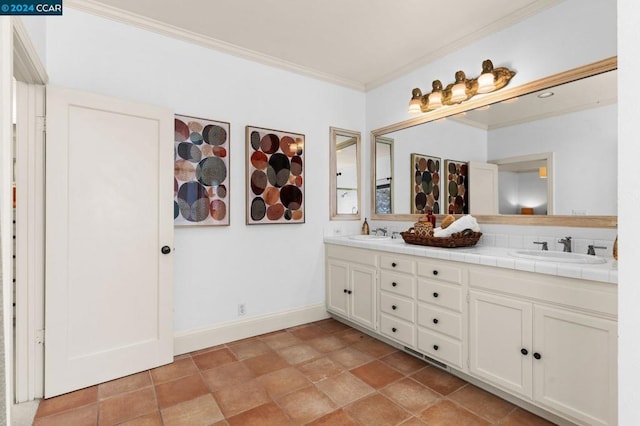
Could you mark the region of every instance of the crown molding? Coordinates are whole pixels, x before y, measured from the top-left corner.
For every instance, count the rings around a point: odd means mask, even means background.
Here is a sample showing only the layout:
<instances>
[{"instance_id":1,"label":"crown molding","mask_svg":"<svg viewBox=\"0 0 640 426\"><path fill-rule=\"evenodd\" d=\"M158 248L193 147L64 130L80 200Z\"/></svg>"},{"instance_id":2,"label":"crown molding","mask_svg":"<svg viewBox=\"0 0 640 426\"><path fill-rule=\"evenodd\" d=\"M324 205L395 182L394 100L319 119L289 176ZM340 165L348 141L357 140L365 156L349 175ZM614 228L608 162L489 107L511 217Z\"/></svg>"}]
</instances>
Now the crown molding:
<instances>
[{"instance_id":1,"label":"crown molding","mask_svg":"<svg viewBox=\"0 0 640 426\"><path fill-rule=\"evenodd\" d=\"M90 0L65 0L64 6L101 17L157 33L163 35L222 52L235 56L302 75L360 91L365 91L365 85L361 82L343 78L332 74L322 72L278 58L248 49L210 37L137 14Z\"/></svg>"}]
</instances>

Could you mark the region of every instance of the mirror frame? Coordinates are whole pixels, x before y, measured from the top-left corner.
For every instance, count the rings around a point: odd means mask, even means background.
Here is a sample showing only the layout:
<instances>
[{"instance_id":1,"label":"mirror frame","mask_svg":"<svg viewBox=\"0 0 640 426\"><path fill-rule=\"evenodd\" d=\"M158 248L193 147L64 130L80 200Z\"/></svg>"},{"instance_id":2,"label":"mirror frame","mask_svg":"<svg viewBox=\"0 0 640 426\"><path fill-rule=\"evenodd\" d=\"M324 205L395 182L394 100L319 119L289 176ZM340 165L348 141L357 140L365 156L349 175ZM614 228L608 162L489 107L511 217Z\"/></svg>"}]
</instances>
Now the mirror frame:
<instances>
[{"instance_id":1,"label":"mirror frame","mask_svg":"<svg viewBox=\"0 0 640 426\"><path fill-rule=\"evenodd\" d=\"M330 220L360 220L362 216L363 205L361 196L362 192L361 171L361 133L359 132L334 127L330 127L330 169L329 173L330 183ZM356 166L357 184L356 195L358 202L358 212L355 214L338 214L337 211L337 156L336 141L337 135L342 135L354 138L356 147Z\"/></svg>"},{"instance_id":2,"label":"mirror frame","mask_svg":"<svg viewBox=\"0 0 640 426\"><path fill-rule=\"evenodd\" d=\"M606 59L530 82L519 86L487 94L483 96L475 97L461 104L443 107L423 114L417 117L376 129L371 132L371 164L375 166L375 146L376 137L464 112L511 98L523 95L566 83L617 69L617 56ZM583 216L561 215L546 216L540 215L474 215L479 223L492 224L581 227L608 228L617 228L618 216ZM401 221L408 221L415 222L422 214L375 214L375 167L371 166L371 190L370 211L372 220ZM441 219L445 216L441 214L437 217Z\"/></svg>"}]
</instances>

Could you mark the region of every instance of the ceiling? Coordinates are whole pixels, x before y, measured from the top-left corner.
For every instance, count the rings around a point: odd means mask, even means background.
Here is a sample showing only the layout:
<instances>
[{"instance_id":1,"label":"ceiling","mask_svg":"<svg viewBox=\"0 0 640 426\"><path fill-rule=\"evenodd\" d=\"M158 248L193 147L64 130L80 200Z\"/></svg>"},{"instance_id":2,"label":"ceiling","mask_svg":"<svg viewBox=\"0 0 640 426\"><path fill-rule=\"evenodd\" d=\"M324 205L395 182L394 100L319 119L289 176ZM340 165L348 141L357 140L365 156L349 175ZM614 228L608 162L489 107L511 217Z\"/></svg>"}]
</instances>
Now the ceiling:
<instances>
[{"instance_id":1,"label":"ceiling","mask_svg":"<svg viewBox=\"0 0 640 426\"><path fill-rule=\"evenodd\" d=\"M128 0L65 0L65 7L70 7L180 38L232 54L361 90L371 89L435 60L478 39L515 23L563 0L406 0Z\"/></svg>"}]
</instances>

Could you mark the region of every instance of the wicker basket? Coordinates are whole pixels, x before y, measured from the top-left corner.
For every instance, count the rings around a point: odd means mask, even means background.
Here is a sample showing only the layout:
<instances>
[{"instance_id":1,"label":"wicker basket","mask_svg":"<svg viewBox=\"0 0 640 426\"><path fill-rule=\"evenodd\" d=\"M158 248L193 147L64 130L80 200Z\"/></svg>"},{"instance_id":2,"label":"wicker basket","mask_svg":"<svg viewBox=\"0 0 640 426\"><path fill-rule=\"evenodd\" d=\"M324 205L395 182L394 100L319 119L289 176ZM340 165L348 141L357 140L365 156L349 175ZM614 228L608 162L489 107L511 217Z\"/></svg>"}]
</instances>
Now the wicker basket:
<instances>
[{"instance_id":1,"label":"wicker basket","mask_svg":"<svg viewBox=\"0 0 640 426\"><path fill-rule=\"evenodd\" d=\"M475 232L468 230L453 234L449 237L418 237L413 231L413 227L407 231L400 233L406 243L410 244L449 248L474 246L483 234L480 232Z\"/></svg>"}]
</instances>

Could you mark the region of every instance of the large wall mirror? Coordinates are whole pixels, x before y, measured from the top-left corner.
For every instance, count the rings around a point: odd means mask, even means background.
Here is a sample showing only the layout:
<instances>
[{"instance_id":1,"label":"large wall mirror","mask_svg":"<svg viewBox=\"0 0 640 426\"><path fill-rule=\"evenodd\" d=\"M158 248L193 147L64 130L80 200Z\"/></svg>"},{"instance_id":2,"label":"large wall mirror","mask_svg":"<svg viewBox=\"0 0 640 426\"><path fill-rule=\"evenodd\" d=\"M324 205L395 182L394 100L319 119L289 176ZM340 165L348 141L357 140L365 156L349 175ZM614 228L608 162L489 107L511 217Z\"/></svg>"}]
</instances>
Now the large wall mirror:
<instances>
[{"instance_id":1,"label":"large wall mirror","mask_svg":"<svg viewBox=\"0 0 640 426\"><path fill-rule=\"evenodd\" d=\"M360 220L361 216L360 199L360 190L361 186L360 177L360 148L361 134L358 132L331 127L330 132L330 219L335 220Z\"/></svg>"},{"instance_id":2,"label":"large wall mirror","mask_svg":"<svg viewBox=\"0 0 640 426\"><path fill-rule=\"evenodd\" d=\"M476 98L459 105L444 107L372 132L372 179L371 210L373 219L413 221L428 208L439 214L473 214L482 223L561 226L617 227L617 58L614 57L513 88L506 89ZM385 205L379 205L379 188L383 178L388 178L392 185L391 200ZM389 161L383 142L391 140L393 148L390 167L379 165ZM495 174L495 178L486 179L487 173Z\"/></svg>"}]
</instances>

